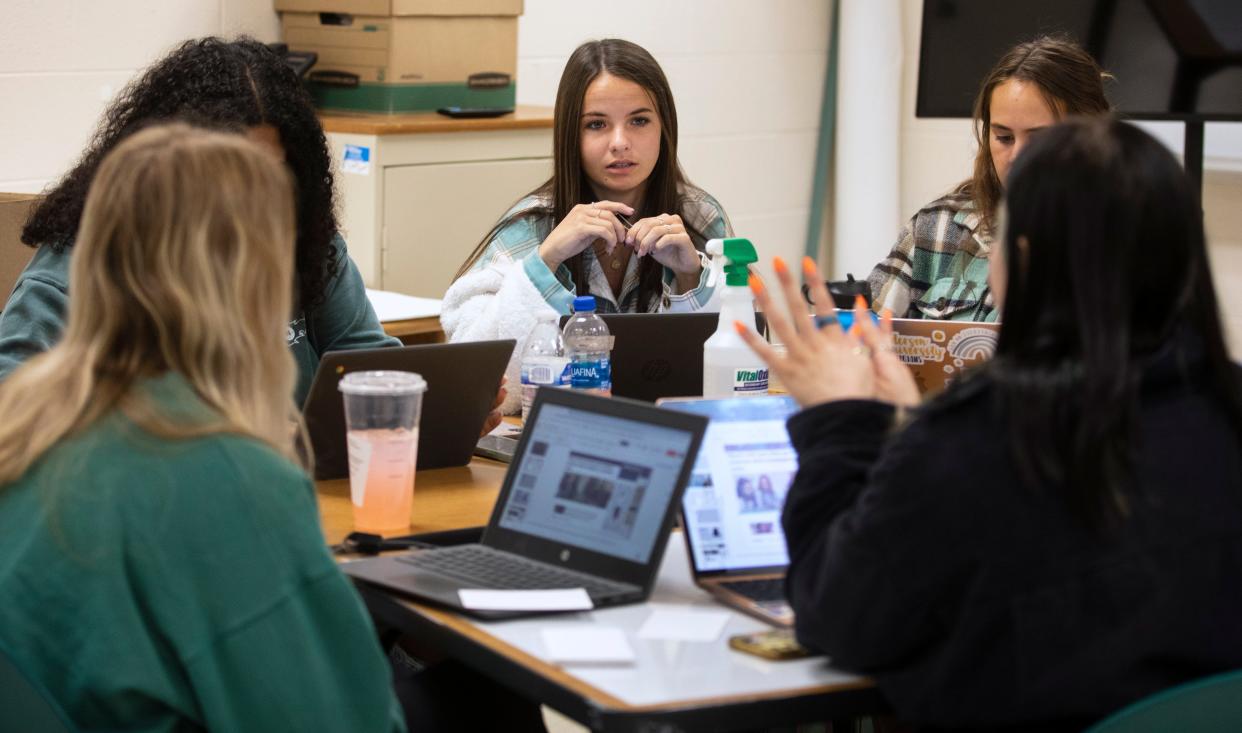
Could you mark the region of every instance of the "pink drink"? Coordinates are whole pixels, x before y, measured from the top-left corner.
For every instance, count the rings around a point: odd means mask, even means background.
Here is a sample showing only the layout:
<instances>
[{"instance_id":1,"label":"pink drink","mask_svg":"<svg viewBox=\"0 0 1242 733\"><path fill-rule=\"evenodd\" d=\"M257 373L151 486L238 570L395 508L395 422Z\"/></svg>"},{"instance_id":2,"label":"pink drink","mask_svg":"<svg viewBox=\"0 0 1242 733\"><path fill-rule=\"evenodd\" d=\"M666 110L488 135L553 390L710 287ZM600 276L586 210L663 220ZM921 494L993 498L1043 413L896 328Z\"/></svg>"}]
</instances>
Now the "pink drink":
<instances>
[{"instance_id":1,"label":"pink drink","mask_svg":"<svg viewBox=\"0 0 1242 733\"><path fill-rule=\"evenodd\" d=\"M350 463L351 496L354 507L355 528L361 531L381 533L405 530L410 524L418 439L418 429L397 429L350 430L347 434Z\"/></svg>"},{"instance_id":2,"label":"pink drink","mask_svg":"<svg viewBox=\"0 0 1242 733\"><path fill-rule=\"evenodd\" d=\"M419 374L397 371L365 371L346 374L338 385L343 394L350 473L351 500L354 506L355 528L360 531L383 534L401 533L410 526L422 395L427 389L426 383Z\"/></svg>"}]
</instances>

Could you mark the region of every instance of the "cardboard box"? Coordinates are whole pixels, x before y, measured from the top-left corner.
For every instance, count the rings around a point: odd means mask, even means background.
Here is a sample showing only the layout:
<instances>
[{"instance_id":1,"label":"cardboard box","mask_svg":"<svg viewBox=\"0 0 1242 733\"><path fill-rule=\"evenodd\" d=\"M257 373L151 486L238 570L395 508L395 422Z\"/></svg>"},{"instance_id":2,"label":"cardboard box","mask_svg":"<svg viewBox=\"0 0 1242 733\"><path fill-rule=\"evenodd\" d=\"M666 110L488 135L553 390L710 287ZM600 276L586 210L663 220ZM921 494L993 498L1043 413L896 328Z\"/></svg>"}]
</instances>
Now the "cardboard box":
<instances>
[{"instance_id":1,"label":"cardboard box","mask_svg":"<svg viewBox=\"0 0 1242 733\"><path fill-rule=\"evenodd\" d=\"M6 302L20 274L36 250L21 243L20 235L30 209L38 197L30 194L0 193L0 307Z\"/></svg>"},{"instance_id":2,"label":"cardboard box","mask_svg":"<svg viewBox=\"0 0 1242 733\"><path fill-rule=\"evenodd\" d=\"M310 89L319 107L362 111L393 112L435 109L444 106L481 107L512 107L516 101L517 17L523 11L522 0L276 0L285 41L291 50L314 51L320 56L310 75ZM322 80L331 72L358 79L357 87L341 86Z\"/></svg>"}]
</instances>

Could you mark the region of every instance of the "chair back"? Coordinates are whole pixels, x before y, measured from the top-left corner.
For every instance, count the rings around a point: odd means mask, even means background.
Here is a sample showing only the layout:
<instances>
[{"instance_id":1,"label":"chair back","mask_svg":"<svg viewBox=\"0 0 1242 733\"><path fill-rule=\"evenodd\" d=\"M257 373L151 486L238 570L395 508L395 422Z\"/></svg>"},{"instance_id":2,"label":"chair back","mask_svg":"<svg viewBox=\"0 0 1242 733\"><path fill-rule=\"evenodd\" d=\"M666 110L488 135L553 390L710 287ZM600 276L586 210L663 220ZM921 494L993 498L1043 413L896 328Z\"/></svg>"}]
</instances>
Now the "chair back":
<instances>
[{"instance_id":1,"label":"chair back","mask_svg":"<svg viewBox=\"0 0 1242 733\"><path fill-rule=\"evenodd\" d=\"M31 679L18 668L7 651L0 646L0 733L73 733L77 731L59 706L40 684Z\"/></svg>"},{"instance_id":2,"label":"chair back","mask_svg":"<svg viewBox=\"0 0 1242 733\"><path fill-rule=\"evenodd\" d=\"M32 204L37 200L37 196L29 194L0 193L0 310L4 306L12 291L18 277L36 251L20 242L20 233Z\"/></svg>"},{"instance_id":3,"label":"chair back","mask_svg":"<svg viewBox=\"0 0 1242 733\"><path fill-rule=\"evenodd\" d=\"M1189 682L1154 694L1123 709L1090 728L1086 733L1162 733L1168 731L1178 731L1182 733L1234 733L1242 729L1242 670L1236 670Z\"/></svg>"}]
</instances>

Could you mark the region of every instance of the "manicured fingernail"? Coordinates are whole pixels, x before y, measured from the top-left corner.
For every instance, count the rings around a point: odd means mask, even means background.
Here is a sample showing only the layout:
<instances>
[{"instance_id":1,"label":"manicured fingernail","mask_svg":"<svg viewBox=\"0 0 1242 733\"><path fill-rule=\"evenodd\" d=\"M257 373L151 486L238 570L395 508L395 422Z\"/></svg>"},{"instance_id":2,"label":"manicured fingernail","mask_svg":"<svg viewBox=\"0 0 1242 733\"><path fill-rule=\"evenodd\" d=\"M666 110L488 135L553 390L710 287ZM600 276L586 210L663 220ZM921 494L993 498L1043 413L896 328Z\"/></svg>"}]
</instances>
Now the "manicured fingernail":
<instances>
[{"instance_id":1,"label":"manicured fingernail","mask_svg":"<svg viewBox=\"0 0 1242 733\"><path fill-rule=\"evenodd\" d=\"M816 264L812 258L808 256L804 256L802 260L802 267L804 274L809 277L813 277L817 271L817 267Z\"/></svg>"},{"instance_id":2,"label":"manicured fingernail","mask_svg":"<svg viewBox=\"0 0 1242 733\"><path fill-rule=\"evenodd\" d=\"M892 313L891 309L886 307L882 310L881 317L882 321L886 322L890 322L892 319Z\"/></svg>"},{"instance_id":3,"label":"manicured fingernail","mask_svg":"<svg viewBox=\"0 0 1242 733\"><path fill-rule=\"evenodd\" d=\"M757 276L753 274L748 276L748 284L754 294L762 294L765 289L761 279Z\"/></svg>"},{"instance_id":4,"label":"manicured fingernail","mask_svg":"<svg viewBox=\"0 0 1242 733\"><path fill-rule=\"evenodd\" d=\"M868 306L866 300L862 294L856 295L854 305L855 309L867 310Z\"/></svg>"},{"instance_id":5,"label":"manicured fingernail","mask_svg":"<svg viewBox=\"0 0 1242 733\"><path fill-rule=\"evenodd\" d=\"M773 268L776 273L783 275L787 274L788 268L783 258L778 256L773 258Z\"/></svg>"},{"instance_id":6,"label":"manicured fingernail","mask_svg":"<svg viewBox=\"0 0 1242 733\"><path fill-rule=\"evenodd\" d=\"M736 331L740 334L746 334L747 330L746 326L742 322L738 321L734 321L733 325Z\"/></svg>"}]
</instances>

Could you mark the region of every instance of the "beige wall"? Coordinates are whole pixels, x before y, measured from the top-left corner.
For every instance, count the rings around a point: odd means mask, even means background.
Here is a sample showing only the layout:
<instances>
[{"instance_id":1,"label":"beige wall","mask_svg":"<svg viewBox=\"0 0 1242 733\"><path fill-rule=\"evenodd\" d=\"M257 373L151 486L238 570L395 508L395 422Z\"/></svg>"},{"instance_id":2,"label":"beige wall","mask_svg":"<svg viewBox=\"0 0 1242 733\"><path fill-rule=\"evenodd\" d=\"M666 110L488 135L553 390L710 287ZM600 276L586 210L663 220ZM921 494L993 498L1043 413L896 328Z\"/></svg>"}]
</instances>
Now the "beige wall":
<instances>
[{"instance_id":1,"label":"beige wall","mask_svg":"<svg viewBox=\"0 0 1242 733\"><path fill-rule=\"evenodd\" d=\"M102 3L77 0L4 0L0 37L0 161L0 192L36 192L64 172L85 146L106 104L135 73L183 39L202 35L246 32L266 41L277 40L278 25L269 0L108 0Z\"/></svg>"}]
</instances>

